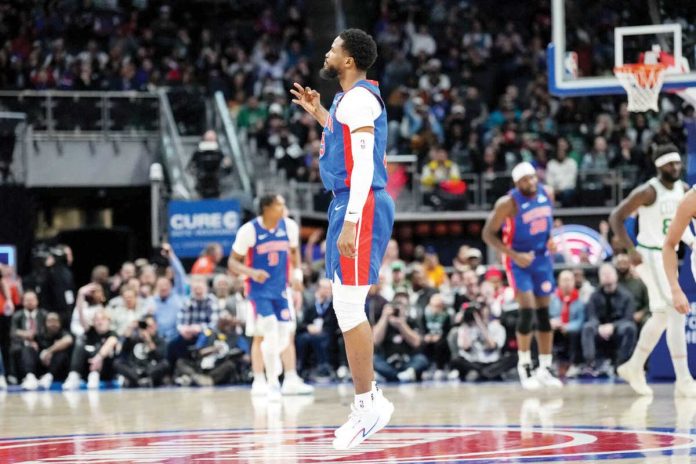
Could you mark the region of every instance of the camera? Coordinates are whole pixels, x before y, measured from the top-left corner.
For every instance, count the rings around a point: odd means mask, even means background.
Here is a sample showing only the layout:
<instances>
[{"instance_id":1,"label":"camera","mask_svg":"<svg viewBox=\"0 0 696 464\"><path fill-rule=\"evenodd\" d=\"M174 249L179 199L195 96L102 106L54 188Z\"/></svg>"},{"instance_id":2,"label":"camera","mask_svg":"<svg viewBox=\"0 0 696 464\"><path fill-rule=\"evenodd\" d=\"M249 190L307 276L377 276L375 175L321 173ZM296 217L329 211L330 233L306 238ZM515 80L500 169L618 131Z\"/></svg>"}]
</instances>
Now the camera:
<instances>
[{"instance_id":1,"label":"camera","mask_svg":"<svg viewBox=\"0 0 696 464\"><path fill-rule=\"evenodd\" d=\"M480 313L481 308L478 302L472 302L468 303L462 303L462 309L464 312L463 320L465 324L470 324L474 323L476 313Z\"/></svg>"},{"instance_id":2,"label":"camera","mask_svg":"<svg viewBox=\"0 0 696 464\"><path fill-rule=\"evenodd\" d=\"M143 330L147 329L148 326L147 321L143 320L139 320L138 323L138 325L139 329Z\"/></svg>"}]
</instances>

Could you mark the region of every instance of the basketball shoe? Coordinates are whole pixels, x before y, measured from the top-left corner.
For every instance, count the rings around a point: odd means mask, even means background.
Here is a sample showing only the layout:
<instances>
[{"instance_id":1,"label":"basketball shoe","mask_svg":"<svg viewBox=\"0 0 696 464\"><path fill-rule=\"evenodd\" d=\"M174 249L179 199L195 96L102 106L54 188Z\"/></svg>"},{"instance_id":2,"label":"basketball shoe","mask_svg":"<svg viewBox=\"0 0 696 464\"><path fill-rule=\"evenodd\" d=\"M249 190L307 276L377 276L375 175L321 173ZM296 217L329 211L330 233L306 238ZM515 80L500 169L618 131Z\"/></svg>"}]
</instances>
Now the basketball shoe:
<instances>
[{"instance_id":1,"label":"basketball shoe","mask_svg":"<svg viewBox=\"0 0 696 464\"><path fill-rule=\"evenodd\" d=\"M544 367L540 366L535 372L535 376L541 386L552 388L562 388L563 384L560 379L558 379L549 367Z\"/></svg>"},{"instance_id":2,"label":"basketball shoe","mask_svg":"<svg viewBox=\"0 0 696 464\"><path fill-rule=\"evenodd\" d=\"M336 450L347 450L355 447L385 427L391 418L394 409L394 405L384 397L382 391L373 384L372 395L372 399L368 401L372 404L363 404L361 405L351 404L351 413L347 422L340 427L334 432L335 438L333 441L333 445Z\"/></svg>"},{"instance_id":3,"label":"basketball shoe","mask_svg":"<svg viewBox=\"0 0 696 464\"><path fill-rule=\"evenodd\" d=\"M617 372L618 376L627 382L635 392L640 395L649 396L653 396L653 391L647 384L644 371L642 366L636 366L629 361L617 367Z\"/></svg>"},{"instance_id":4,"label":"basketball shoe","mask_svg":"<svg viewBox=\"0 0 696 464\"><path fill-rule=\"evenodd\" d=\"M541 386L539 379L535 375L531 364L518 364L517 368L521 384L524 390L538 390Z\"/></svg>"}]
</instances>

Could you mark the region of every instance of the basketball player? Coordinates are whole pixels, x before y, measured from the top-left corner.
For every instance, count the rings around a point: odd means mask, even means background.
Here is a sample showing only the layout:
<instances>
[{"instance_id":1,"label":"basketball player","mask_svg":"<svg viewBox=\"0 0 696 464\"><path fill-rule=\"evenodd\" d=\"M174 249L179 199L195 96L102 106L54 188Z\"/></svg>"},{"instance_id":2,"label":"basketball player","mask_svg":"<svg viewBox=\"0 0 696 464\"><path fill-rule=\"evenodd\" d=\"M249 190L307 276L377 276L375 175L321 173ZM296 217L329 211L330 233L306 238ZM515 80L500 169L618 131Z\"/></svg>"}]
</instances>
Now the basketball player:
<instances>
[{"instance_id":1,"label":"basketball player","mask_svg":"<svg viewBox=\"0 0 696 464\"><path fill-rule=\"evenodd\" d=\"M289 344L293 327L287 294L288 278L288 270L299 262L299 229L296 223L285 218L285 202L282 196L270 193L260 199L260 216L245 224L238 230L228 263L231 272L248 276L247 294L256 312L252 334L254 341L252 348L252 369L254 373L253 395L266 390L270 400L279 400L281 395L279 379L281 372L279 357ZM286 373L286 382L301 382L293 369ZM294 267L293 274L295 279L301 279L301 269ZM260 344L262 363L258 361L258 348ZM265 368L265 383L261 366Z\"/></svg>"},{"instance_id":2,"label":"basketball player","mask_svg":"<svg viewBox=\"0 0 696 464\"><path fill-rule=\"evenodd\" d=\"M293 101L313 116L323 127L320 154L320 172L325 188L333 192L334 198L329 208L326 259L326 276L332 280L334 308L344 339L355 390L355 398L348 421L335 431L334 449L351 449L385 426L391 418L393 406L374 383L372 330L366 318L365 303L370 286L378 282L378 272L393 228L394 203L384 189L387 181L386 159L387 127L386 109L376 82L366 80L366 73L377 58L377 47L371 36L358 29L348 29L336 37L326 55L320 77L339 81L342 91L335 96L328 112L320 103L320 95L315 90L295 84Z\"/></svg>"},{"instance_id":3,"label":"basketball player","mask_svg":"<svg viewBox=\"0 0 696 464\"><path fill-rule=\"evenodd\" d=\"M483 240L503 255L509 283L514 289L520 309L516 333L518 348L518 371L522 387L528 390L537 390L542 387L561 388L562 384L552 371L552 357L553 333L549 316L549 300L554 288L553 268L550 253L554 247L550 236L552 227L552 193L539 185L534 167L529 162L521 162L511 171L515 188L497 201L482 230ZM536 337L539 350L539 367L534 373L530 351L535 313L536 317ZM496 235L503 228L503 240Z\"/></svg>"},{"instance_id":4,"label":"basketball player","mask_svg":"<svg viewBox=\"0 0 696 464\"><path fill-rule=\"evenodd\" d=\"M665 145L657 148L652 156L658 175L637 187L611 212L609 222L621 245L627 249L640 277L648 289L651 316L642 328L634 353L627 362L618 367L617 372L639 395L653 395L652 389L647 385L644 370L645 362L666 329L668 346L677 379L675 393L679 396L696 396L696 387L688 369L686 353L685 316L676 311L669 290L671 286L662 263L663 253L674 254L680 238L691 247L694 238L689 229L681 228L679 237L666 241L667 232L687 187L681 180L682 162L676 145ZM634 246L625 228L624 220L638 211L638 245ZM676 277L676 254L672 261ZM662 250L670 247L670 251Z\"/></svg>"}]
</instances>

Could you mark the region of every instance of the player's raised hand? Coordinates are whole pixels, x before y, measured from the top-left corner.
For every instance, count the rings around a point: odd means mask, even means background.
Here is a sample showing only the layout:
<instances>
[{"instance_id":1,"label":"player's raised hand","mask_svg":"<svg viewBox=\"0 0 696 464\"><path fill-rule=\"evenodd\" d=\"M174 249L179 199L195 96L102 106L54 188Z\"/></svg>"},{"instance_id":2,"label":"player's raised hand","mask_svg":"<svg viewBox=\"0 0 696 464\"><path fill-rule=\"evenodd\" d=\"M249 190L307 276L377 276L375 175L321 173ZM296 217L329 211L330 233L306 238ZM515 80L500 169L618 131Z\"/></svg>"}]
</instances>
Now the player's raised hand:
<instances>
[{"instance_id":1,"label":"player's raised hand","mask_svg":"<svg viewBox=\"0 0 696 464\"><path fill-rule=\"evenodd\" d=\"M299 84L295 82L294 84L294 88L290 89L290 93L295 97L292 102L300 106L312 115L316 114L321 105L320 100L320 95L317 91L312 89L309 87L303 87Z\"/></svg>"},{"instance_id":2,"label":"player's raised hand","mask_svg":"<svg viewBox=\"0 0 696 464\"><path fill-rule=\"evenodd\" d=\"M526 268L530 266L534 259L534 252L519 252L512 254L511 259L521 268Z\"/></svg>"},{"instance_id":3,"label":"player's raised hand","mask_svg":"<svg viewBox=\"0 0 696 464\"><path fill-rule=\"evenodd\" d=\"M253 280L258 283L264 283L270 276L270 274L264 270L260 269L255 269L250 275L249 277Z\"/></svg>"},{"instance_id":4,"label":"player's raised hand","mask_svg":"<svg viewBox=\"0 0 696 464\"><path fill-rule=\"evenodd\" d=\"M672 292L673 303L676 310L681 314L688 314L690 310L690 305L686 296L683 291L679 288L680 289L673 289Z\"/></svg>"}]
</instances>

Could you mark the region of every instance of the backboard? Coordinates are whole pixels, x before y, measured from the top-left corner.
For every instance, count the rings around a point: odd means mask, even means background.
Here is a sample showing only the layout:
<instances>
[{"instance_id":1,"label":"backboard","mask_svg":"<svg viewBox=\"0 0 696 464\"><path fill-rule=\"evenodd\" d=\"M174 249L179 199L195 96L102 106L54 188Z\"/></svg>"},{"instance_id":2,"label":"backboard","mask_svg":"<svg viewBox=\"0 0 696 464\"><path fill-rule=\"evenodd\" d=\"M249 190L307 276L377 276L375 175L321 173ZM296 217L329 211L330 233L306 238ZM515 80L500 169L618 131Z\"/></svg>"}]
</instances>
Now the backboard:
<instances>
[{"instance_id":1,"label":"backboard","mask_svg":"<svg viewBox=\"0 0 696 464\"><path fill-rule=\"evenodd\" d=\"M574 96L620 94L626 93L612 72L614 67L626 63L639 63L643 53L657 48L675 57L675 62L685 65L679 69L690 69L685 72L667 72L662 90L680 90L696 86L696 0L552 0L552 40L547 51L549 79L549 91L554 95L568 97Z\"/></svg>"}]
</instances>

